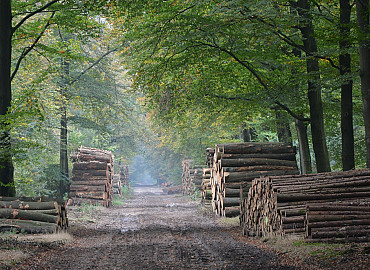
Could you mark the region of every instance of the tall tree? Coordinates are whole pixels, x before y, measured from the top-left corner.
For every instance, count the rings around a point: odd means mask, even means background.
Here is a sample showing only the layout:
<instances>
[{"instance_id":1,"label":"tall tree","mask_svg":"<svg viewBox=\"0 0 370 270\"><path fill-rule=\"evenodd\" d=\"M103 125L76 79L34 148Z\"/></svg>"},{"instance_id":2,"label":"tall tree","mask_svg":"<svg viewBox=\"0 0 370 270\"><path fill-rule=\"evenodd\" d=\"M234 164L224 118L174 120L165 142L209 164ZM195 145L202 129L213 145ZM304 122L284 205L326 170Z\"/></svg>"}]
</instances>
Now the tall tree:
<instances>
[{"instance_id":1,"label":"tall tree","mask_svg":"<svg viewBox=\"0 0 370 270\"><path fill-rule=\"evenodd\" d=\"M302 174L312 173L311 157L310 153L308 137L307 132L307 124L304 122L297 119L296 118L295 123L297 134L299 147L300 165L300 169Z\"/></svg>"},{"instance_id":2,"label":"tall tree","mask_svg":"<svg viewBox=\"0 0 370 270\"><path fill-rule=\"evenodd\" d=\"M342 146L342 164L343 170L350 170L355 168L354 147L353 118L353 102L352 95L353 81L351 78L351 57L348 50L351 48L350 35L351 4L349 0L340 0L340 17L339 34L340 38L339 45L340 54L339 57L340 73L342 77L341 88L341 124Z\"/></svg>"},{"instance_id":3,"label":"tall tree","mask_svg":"<svg viewBox=\"0 0 370 270\"><path fill-rule=\"evenodd\" d=\"M60 112L61 116L60 123L60 165L61 179L59 189L60 187L60 195L63 195L67 190L67 182L69 177L68 160L68 138L67 115L67 94L69 83L70 64L70 60L63 57L61 60L61 70L60 93L61 103Z\"/></svg>"},{"instance_id":4,"label":"tall tree","mask_svg":"<svg viewBox=\"0 0 370 270\"><path fill-rule=\"evenodd\" d=\"M366 163L368 168L370 168L370 30L369 17L370 13L369 8L369 0L356 0L356 8L357 20L359 28L359 44L360 66L361 90L362 95L363 113L365 128L366 156Z\"/></svg>"},{"instance_id":5,"label":"tall tree","mask_svg":"<svg viewBox=\"0 0 370 270\"><path fill-rule=\"evenodd\" d=\"M0 138L0 148L2 151L2 155L0 163L0 180L2 184L0 186L0 195L15 195L12 156L10 129L9 122L6 115L9 113L12 98L11 87L11 82L25 57L32 51L43 35L46 30L50 25L50 20L54 15L54 11L45 25L30 45L26 46L16 62L13 72L11 72L11 64L12 48L11 44L13 34L28 20L32 17L44 11L57 2L58 0L49 1L31 11L26 13L23 17L19 19L15 26L12 26L13 16L12 17L11 0L6 0L0 2L0 31L0 95L1 99L0 108L0 113L2 117L0 124L1 135Z\"/></svg>"},{"instance_id":6,"label":"tall tree","mask_svg":"<svg viewBox=\"0 0 370 270\"><path fill-rule=\"evenodd\" d=\"M12 27L11 0L5 0L0 2L0 118L0 192L0 196L15 196L15 191L13 175L13 169L11 145L10 140L10 127L7 119L7 115L10 109L11 101L11 49Z\"/></svg>"},{"instance_id":7,"label":"tall tree","mask_svg":"<svg viewBox=\"0 0 370 270\"><path fill-rule=\"evenodd\" d=\"M282 142L287 143L292 145L292 135L291 133L289 119L287 115L285 115L285 113L278 109L275 110L276 120L276 126L279 142Z\"/></svg>"},{"instance_id":8,"label":"tall tree","mask_svg":"<svg viewBox=\"0 0 370 270\"><path fill-rule=\"evenodd\" d=\"M301 32L303 40L303 45L306 52L310 55L307 55L306 64L307 74L309 75L308 84L308 96L310 107L311 129L313 146L315 154L317 172L327 172L331 170L330 165L325 133L324 124L323 108L322 104L321 89L322 89L320 75L320 71L318 59L312 56L317 54L318 52L311 12L311 7L308 0L297 0L299 2L292 4L296 6L300 19L299 28Z\"/></svg>"}]
</instances>

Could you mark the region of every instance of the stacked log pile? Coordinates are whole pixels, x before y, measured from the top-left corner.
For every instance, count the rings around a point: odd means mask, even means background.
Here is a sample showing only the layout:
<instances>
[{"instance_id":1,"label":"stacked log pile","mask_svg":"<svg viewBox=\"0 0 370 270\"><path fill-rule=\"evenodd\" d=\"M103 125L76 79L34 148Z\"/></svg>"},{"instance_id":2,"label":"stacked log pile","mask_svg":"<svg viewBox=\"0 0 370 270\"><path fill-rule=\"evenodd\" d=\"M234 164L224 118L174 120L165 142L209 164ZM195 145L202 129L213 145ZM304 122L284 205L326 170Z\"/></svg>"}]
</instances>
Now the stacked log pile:
<instances>
[{"instance_id":1,"label":"stacked log pile","mask_svg":"<svg viewBox=\"0 0 370 270\"><path fill-rule=\"evenodd\" d=\"M338 243L351 241L352 242L370 242L370 202L365 201L361 202L337 202L309 204L306 205L305 234L307 242L334 242Z\"/></svg>"},{"instance_id":2,"label":"stacked log pile","mask_svg":"<svg viewBox=\"0 0 370 270\"><path fill-rule=\"evenodd\" d=\"M211 204L212 194L211 185L212 173L212 169L210 168L203 168L202 181L202 201L200 201L204 204Z\"/></svg>"},{"instance_id":3,"label":"stacked log pile","mask_svg":"<svg viewBox=\"0 0 370 270\"><path fill-rule=\"evenodd\" d=\"M193 192L192 187L193 189L192 184L190 187L190 172L191 162L193 162L189 159L183 159L182 164L182 190L184 195L187 194L189 194Z\"/></svg>"},{"instance_id":4,"label":"stacked log pile","mask_svg":"<svg viewBox=\"0 0 370 270\"><path fill-rule=\"evenodd\" d=\"M114 174L113 179L113 194L116 194L120 196L122 195L122 188L121 177L120 179L121 175L119 174Z\"/></svg>"},{"instance_id":5,"label":"stacked log pile","mask_svg":"<svg viewBox=\"0 0 370 270\"><path fill-rule=\"evenodd\" d=\"M73 199L75 203L84 202L100 204L106 207L110 206L112 202L113 190L113 177L114 173L113 166L113 156L111 152L93 148L89 148L80 146L76 155L71 155L73 161L74 161L72 172L72 183L71 183L69 196Z\"/></svg>"},{"instance_id":6,"label":"stacked log pile","mask_svg":"<svg viewBox=\"0 0 370 270\"><path fill-rule=\"evenodd\" d=\"M194 194L194 192L198 190L202 190L203 174L203 167L201 166L193 166L192 164L192 160L188 159L184 159L182 162L182 190L184 195L189 195Z\"/></svg>"},{"instance_id":7,"label":"stacked log pile","mask_svg":"<svg viewBox=\"0 0 370 270\"><path fill-rule=\"evenodd\" d=\"M180 185L173 186L171 185L169 186L163 186L162 190L163 192L164 193L169 195L174 194L181 194L182 192L182 186Z\"/></svg>"},{"instance_id":8,"label":"stacked log pile","mask_svg":"<svg viewBox=\"0 0 370 270\"><path fill-rule=\"evenodd\" d=\"M21 198L9 197L0 197L0 231L12 231L30 233L53 233L58 231L65 230L68 226L68 221L65 202L42 198L35 198L25 197Z\"/></svg>"},{"instance_id":9,"label":"stacked log pile","mask_svg":"<svg viewBox=\"0 0 370 270\"><path fill-rule=\"evenodd\" d=\"M212 206L216 214L227 217L234 217L240 215L240 207L243 190L249 189L254 178L261 176L295 174L299 173L296 162L296 150L294 146L282 143L257 143L252 142L248 143L244 143L222 144L216 145L215 151L211 184L212 196Z\"/></svg>"},{"instance_id":10,"label":"stacked log pile","mask_svg":"<svg viewBox=\"0 0 370 270\"><path fill-rule=\"evenodd\" d=\"M212 168L213 166L214 155L215 149L213 148L207 148L206 151L206 163L208 168Z\"/></svg>"},{"instance_id":11,"label":"stacked log pile","mask_svg":"<svg viewBox=\"0 0 370 270\"><path fill-rule=\"evenodd\" d=\"M120 168L120 177L122 185L122 187L128 187L128 188L130 187L129 178L129 166L127 165L121 165Z\"/></svg>"},{"instance_id":12,"label":"stacked log pile","mask_svg":"<svg viewBox=\"0 0 370 270\"><path fill-rule=\"evenodd\" d=\"M242 211L244 214L241 224L244 234L261 236L284 235L293 233L312 238L318 234L312 235L312 227L312 223L323 222L313 226L319 226L326 227L331 221L338 225L340 220L361 220L366 223L360 225L370 225L370 221L369 216L356 214L360 211L354 210L354 213L346 212L340 213L339 209L337 214L322 214L329 209L334 209L326 206L331 204L338 205L349 203L354 205L358 204L363 205L368 208L370 201L370 170L359 170L353 171L325 173L306 175L279 176L263 177L254 179L247 198L244 203ZM306 213L307 206L312 212Z\"/></svg>"}]
</instances>

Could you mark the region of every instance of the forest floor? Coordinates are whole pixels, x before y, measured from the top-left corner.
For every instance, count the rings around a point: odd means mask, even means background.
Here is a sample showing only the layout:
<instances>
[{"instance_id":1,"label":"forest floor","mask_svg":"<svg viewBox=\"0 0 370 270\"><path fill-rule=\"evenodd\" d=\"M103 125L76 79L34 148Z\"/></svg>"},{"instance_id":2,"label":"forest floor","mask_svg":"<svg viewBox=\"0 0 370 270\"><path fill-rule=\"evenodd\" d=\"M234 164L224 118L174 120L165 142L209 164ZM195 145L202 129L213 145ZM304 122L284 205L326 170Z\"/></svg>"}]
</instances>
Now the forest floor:
<instances>
[{"instance_id":1,"label":"forest floor","mask_svg":"<svg viewBox=\"0 0 370 270\"><path fill-rule=\"evenodd\" d=\"M237 219L229 219L215 218L209 209L200 206L199 201L179 195L164 195L159 188L136 188L132 197L109 208L93 207L86 205L71 207L68 211L70 222L70 228L68 233L47 236L33 235L0 235L0 269L164 269L337 269L369 269L369 244L330 245L326 244L308 245L297 239L254 239L241 236Z\"/></svg>"}]
</instances>

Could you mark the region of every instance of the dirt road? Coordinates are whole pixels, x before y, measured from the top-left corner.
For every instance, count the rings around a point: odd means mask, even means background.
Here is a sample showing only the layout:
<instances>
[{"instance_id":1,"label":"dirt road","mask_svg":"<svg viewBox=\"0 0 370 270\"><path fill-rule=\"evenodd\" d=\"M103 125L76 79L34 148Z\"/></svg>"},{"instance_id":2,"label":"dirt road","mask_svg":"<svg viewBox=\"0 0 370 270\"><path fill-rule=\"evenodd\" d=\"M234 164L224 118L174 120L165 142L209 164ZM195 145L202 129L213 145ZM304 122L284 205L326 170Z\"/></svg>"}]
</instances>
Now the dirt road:
<instances>
[{"instance_id":1,"label":"dirt road","mask_svg":"<svg viewBox=\"0 0 370 270\"><path fill-rule=\"evenodd\" d=\"M85 218L85 222L81 224L79 220L72 220L71 229L73 240L63 244L55 244L48 246L34 247L34 254L28 259L11 269L234 269L298 269L285 264L280 256L258 248L241 240L237 233L231 232L238 229L213 217L206 212L199 209L199 203L178 195L164 195L158 188L141 188L135 190L134 197L120 206L116 206L108 209L102 208L92 215L94 221Z\"/></svg>"}]
</instances>

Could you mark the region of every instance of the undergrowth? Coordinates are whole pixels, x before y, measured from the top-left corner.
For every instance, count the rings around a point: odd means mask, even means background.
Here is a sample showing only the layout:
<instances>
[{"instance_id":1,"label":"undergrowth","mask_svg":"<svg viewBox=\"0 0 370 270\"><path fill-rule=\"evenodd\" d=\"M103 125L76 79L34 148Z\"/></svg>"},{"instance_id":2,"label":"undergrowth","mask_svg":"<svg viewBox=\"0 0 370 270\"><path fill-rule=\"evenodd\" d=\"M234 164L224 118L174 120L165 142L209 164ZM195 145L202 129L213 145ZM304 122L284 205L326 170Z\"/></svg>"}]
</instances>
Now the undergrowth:
<instances>
[{"instance_id":1,"label":"undergrowth","mask_svg":"<svg viewBox=\"0 0 370 270\"><path fill-rule=\"evenodd\" d=\"M113 206L122 206L126 200L133 198L133 190L127 186L124 186L122 189L122 195L120 196L116 194L113 197Z\"/></svg>"}]
</instances>

